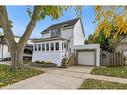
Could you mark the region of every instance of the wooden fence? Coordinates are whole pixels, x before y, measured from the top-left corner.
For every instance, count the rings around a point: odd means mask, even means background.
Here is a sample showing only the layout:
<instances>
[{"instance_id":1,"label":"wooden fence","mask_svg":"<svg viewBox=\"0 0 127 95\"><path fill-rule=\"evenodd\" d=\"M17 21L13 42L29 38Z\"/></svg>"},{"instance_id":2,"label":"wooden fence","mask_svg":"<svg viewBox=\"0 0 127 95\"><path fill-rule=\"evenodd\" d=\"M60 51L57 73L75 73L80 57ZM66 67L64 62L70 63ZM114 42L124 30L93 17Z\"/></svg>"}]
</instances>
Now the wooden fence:
<instances>
[{"instance_id":1,"label":"wooden fence","mask_svg":"<svg viewBox=\"0 0 127 95\"><path fill-rule=\"evenodd\" d=\"M126 62L125 57L123 54L124 53L119 52L109 53L105 51L101 51L101 66L113 66L111 67L123 66L127 63L124 62Z\"/></svg>"}]
</instances>

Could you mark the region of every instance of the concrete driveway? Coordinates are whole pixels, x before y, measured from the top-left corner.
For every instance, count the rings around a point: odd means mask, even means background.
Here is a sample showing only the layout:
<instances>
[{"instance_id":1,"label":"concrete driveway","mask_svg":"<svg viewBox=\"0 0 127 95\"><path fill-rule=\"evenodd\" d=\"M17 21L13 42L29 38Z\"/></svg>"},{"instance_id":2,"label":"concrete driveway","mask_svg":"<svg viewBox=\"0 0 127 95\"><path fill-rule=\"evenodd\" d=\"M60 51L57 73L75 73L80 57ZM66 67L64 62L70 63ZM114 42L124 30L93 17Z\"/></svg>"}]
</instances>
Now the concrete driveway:
<instances>
[{"instance_id":1,"label":"concrete driveway","mask_svg":"<svg viewBox=\"0 0 127 95\"><path fill-rule=\"evenodd\" d=\"M77 66L72 66L68 68L58 68L54 67L46 68L37 68L35 69L40 69L46 72L46 73L33 77L29 79L24 80L13 84L7 87L3 88L4 89L76 89L80 87L83 82L85 78L85 74L89 74L93 67Z\"/></svg>"}]
</instances>

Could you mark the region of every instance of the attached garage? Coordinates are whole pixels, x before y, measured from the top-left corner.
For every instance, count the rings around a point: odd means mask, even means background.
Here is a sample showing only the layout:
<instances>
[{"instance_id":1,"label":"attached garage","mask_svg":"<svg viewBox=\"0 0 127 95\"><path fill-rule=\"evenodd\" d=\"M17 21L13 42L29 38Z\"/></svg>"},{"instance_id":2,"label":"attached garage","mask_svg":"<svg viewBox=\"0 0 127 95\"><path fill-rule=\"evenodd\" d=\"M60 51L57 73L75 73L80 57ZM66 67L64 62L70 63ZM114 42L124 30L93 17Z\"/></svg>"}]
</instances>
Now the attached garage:
<instances>
[{"instance_id":1,"label":"attached garage","mask_svg":"<svg viewBox=\"0 0 127 95\"><path fill-rule=\"evenodd\" d=\"M76 57L77 61L77 64L87 66L100 66L100 45L98 44L88 44L86 45L76 45L74 46L75 50Z\"/></svg>"},{"instance_id":2,"label":"attached garage","mask_svg":"<svg viewBox=\"0 0 127 95\"><path fill-rule=\"evenodd\" d=\"M91 66L95 66L96 62L96 51L94 50L80 50L76 53L78 53L77 56L77 58L78 64L82 65Z\"/></svg>"}]
</instances>

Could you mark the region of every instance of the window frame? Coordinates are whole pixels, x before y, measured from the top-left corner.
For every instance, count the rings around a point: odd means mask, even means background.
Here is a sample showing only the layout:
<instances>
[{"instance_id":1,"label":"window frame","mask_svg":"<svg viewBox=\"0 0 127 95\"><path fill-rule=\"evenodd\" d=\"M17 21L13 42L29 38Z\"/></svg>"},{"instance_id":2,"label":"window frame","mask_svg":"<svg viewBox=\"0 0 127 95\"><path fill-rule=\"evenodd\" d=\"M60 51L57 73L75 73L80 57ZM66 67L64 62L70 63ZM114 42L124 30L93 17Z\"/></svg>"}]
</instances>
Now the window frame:
<instances>
[{"instance_id":1,"label":"window frame","mask_svg":"<svg viewBox=\"0 0 127 95\"><path fill-rule=\"evenodd\" d=\"M50 50L53 51L55 50L53 41L51 44L50 42ZM53 47L52 48L52 46L53 46Z\"/></svg>"},{"instance_id":2,"label":"window frame","mask_svg":"<svg viewBox=\"0 0 127 95\"><path fill-rule=\"evenodd\" d=\"M61 35L60 28L55 28L57 29L52 29L51 32L51 37L59 37Z\"/></svg>"},{"instance_id":3,"label":"window frame","mask_svg":"<svg viewBox=\"0 0 127 95\"><path fill-rule=\"evenodd\" d=\"M41 44L39 42L38 47L38 51L41 51Z\"/></svg>"},{"instance_id":4,"label":"window frame","mask_svg":"<svg viewBox=\"0 0 127 95\"><path fill-rule=\"evenodd\" d=\"M36 48L38 48L36 43L35 45L34 43L34 51L38 51L38 49Z\"/></svg>"},{"instance_id":5,"label":"window frame","mask_svg":"<svg viewBox=\"0 0 127 95\"><path fill-rule=\"evenodd\" d=\"M43 43L41 44L42 48L41 46L42 51L45 51L46 50L45 45L45 43Z\"/></svg>"},{"instance_id":6,"label":"window frame","mask_svg":"<svg viewBox=\"0 0 127 95\"><path fill-rule=\"evenodd\" d=\"M60 43L59 42L55 42L55 50L58 51L60 50ZM58 47L57 45L58 43Z\"/></svg>"},{"instance_id":7,"label":"window frame","mask_svg":"<svg viewBox=\"0 0 127 95\"><path fill-rule=\"evenodd\" d=\"M49 48L49 43L46 43L46 51L50 51L49 50L50 46ZM48 44L48 49L47 47Z\"/></svg>"}]
</instances>

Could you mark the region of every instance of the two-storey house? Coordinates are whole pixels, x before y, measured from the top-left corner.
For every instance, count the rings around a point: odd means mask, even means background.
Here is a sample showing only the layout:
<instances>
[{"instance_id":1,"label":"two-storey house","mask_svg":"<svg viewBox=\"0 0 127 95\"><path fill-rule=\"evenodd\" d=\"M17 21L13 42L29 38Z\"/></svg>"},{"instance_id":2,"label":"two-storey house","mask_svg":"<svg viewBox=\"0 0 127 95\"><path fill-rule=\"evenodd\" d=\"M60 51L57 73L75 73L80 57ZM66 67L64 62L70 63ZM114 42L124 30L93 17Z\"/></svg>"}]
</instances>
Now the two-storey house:
<instances>
[{"instance_id":1,"label":"two-storey house","mask_svg":"<svg viewBox=\"0 0 127 95\"><path fill-rule=\"evenodd\" d=\"M99 45L98 45L93 46L92 44L90 49L88 45L85 45L85 36L81 19L79 18L77 18L75 19L63 22L49 26L49 27L41 32L43 38L35 39L31 42L35 43L33 45L33 49L32 62L39 61L46 61L54 63L58 64L56 65L58 66L65 66L80 63L78 64L85 65L96 65L96 52L97 48L99 51ZM88 55L90 55L92 59L92 61L87 63L87 59L88 61L89 59ZM99 59L99 54L98 57ZM97 61L98 63L98 58ZM82 57L83 56L85 57Z\"/></svg>"}]
</instances>

